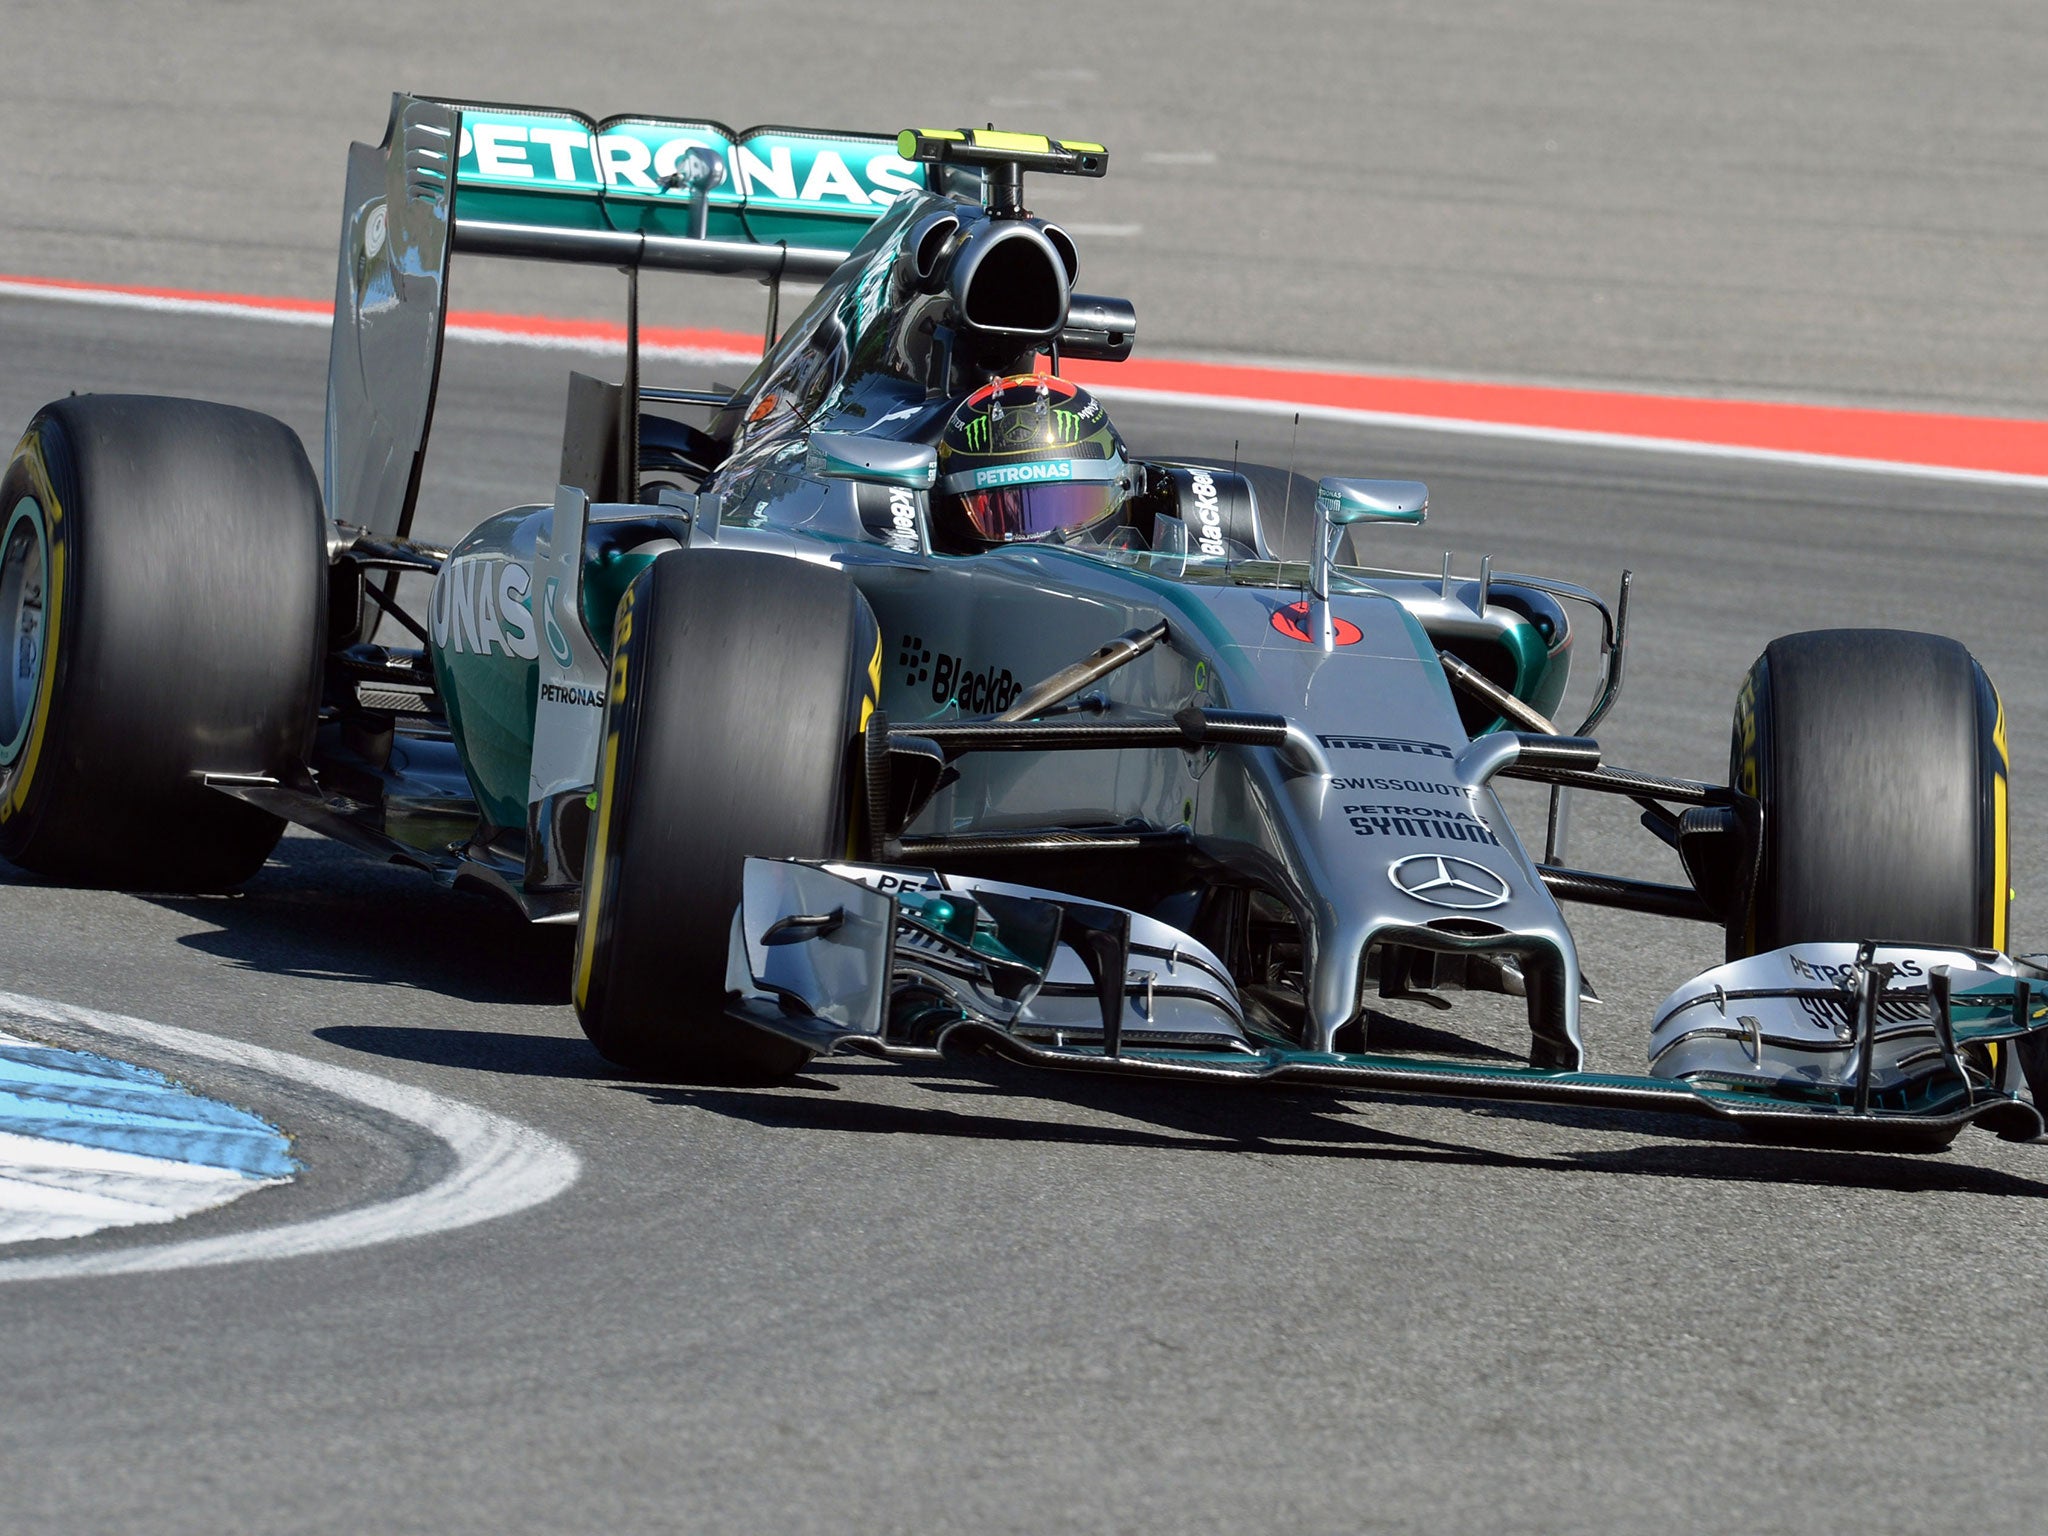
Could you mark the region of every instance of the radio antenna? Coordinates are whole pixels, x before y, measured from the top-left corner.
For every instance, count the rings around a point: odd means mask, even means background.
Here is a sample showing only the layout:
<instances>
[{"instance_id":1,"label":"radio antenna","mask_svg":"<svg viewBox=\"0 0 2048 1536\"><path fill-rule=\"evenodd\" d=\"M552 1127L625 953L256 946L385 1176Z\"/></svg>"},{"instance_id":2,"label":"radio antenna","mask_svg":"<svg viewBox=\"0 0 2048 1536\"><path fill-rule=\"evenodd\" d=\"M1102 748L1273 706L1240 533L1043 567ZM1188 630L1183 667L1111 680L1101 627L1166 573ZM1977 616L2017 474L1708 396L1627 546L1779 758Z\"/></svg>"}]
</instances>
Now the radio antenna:
<instances>
[{"instance_id":1,"label":"radio antenna","mask_svg":"<svg viewBox=\"0 0 2048 1536\"><path fill-rule=\"evenodd\" d=\"M1292 484L1295 474L1295 466L1297 455L1300 416L1298 410L1293 416L1293 427L1283 500L1281 548L1291 547L1288 538L1290 526Z\"/></svg>"}]
</instances>

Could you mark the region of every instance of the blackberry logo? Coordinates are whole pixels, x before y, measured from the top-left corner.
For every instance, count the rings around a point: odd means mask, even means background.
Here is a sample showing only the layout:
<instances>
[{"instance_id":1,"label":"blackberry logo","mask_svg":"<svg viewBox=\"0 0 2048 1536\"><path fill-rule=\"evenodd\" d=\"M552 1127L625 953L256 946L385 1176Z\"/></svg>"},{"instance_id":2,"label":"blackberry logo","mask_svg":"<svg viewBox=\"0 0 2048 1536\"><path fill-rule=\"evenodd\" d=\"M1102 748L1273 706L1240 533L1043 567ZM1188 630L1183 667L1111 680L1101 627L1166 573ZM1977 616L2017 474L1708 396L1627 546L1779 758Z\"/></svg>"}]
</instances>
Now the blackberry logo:
<instances>
[{"instance_id":1,"label":"blackberry logo","mask_svg":"<svg viewBox=\"0 0 2048 1536\"><path fill-rule=\"evenodd\" d=\"M906 635L901 642L898 665L905 670L905 685L910 686L926 680L929 676L930 650L922 647L921 637Z\"/></svg>"},{"instance_id":2,"label":"blackberry logo","mask_svg":"<svg viewBox=\"0 0 2048 1536\"><path fill-rule=\"evenodd\" d=\"M1220 556L1227 553L1221 533L1220 499L1214 479L1208 472L1198 469L1191 472L1190 485L1194 497L1199 549L1203 555Z\"/></svg>"}]
</instances>

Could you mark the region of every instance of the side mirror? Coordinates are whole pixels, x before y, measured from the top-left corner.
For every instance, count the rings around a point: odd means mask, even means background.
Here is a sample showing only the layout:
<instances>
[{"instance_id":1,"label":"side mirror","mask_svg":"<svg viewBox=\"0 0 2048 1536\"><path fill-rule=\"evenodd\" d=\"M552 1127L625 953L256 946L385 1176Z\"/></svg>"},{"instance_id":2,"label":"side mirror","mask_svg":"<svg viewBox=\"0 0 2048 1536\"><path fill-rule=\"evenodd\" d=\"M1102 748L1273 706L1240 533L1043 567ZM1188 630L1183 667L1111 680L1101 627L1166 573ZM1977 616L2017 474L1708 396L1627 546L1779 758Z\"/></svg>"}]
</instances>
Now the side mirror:
<instances>
[{"instance_id":1,"label":"side mirror","mask_svg":"<svg viewBox=\"0 0 2048 1536\"><path fill-rule=\"evenodd\" d=\"M1315 527L1310 556L1310 586L1316 607L1311 620L1321 634L1322 649L1331 649L1331 624L1328 610L1329 576L1342 528L1371 520L1412 525L1424 522L1427 509L1427 487L1419 482L1328 477L1319 481L1315 507Z\"/></svg>"},{"instance_id":2,"label":"side mirror","mask_svg":"<svg viewBox=\"0 0 2048 1536\"><path fill-rule=\"evenodd\" d=\"M917 491L928 491L936 484L937 452L932 446L851 433L815 432L810 437L805 462L807 472L825 477Z\"/></svg>"},{"instance_id":3,"label":"side mirror","mask_svg":"<svg viewBox=\"0 0 2048 1536\"><path fill-rule=\"evenodd\" d=\"M1317 510L1333 527L1373 521L1417 525L1425 521L1428 502L1427 486L1419 482L1331 477L1318 482Z\"/></svg>"}]
</instances>

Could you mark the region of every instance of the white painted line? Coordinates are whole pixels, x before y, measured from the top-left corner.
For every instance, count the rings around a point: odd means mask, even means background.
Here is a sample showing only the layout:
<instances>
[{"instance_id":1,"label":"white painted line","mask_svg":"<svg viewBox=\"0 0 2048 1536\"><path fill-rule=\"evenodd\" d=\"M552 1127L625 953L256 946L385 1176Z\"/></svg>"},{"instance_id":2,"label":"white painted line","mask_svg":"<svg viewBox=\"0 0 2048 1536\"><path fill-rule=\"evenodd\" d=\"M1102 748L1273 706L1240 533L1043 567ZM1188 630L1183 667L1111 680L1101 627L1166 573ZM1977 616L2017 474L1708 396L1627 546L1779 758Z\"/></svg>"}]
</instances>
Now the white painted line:
<instances>
[{"instance_id":1,"label":"white painted line","mask_svg":"<svg viewBox=\"0 0 2048 1536\"><path fill-rule=\"evenodd\" d=\"M1131 238L1141 234L1143 226L1137 223L1065 223L1060 226L1071 234L1085 238Z\"/></svg>"},{"instance_id":2,"label":"white painted line","mask_svg":"<svg viewBox=\"0 0 2048 1536\"><path fill-rule=\"evenodd\" d=\"M340 1252L454 1230L530 1209L568 1190L580 1175L579 1157L559 1141L520 1123L429 1091L347 1068L200 1032L23 995L0 992L0 1016L80 1027L187 1056L263 1073L361 1104L418 1127L444 1142L454 1154L455 1166L430 1188L361 1208L260 1230L93 1253L59 1253L0 1260L0 1282L157 1272Z\"/></svg>"},{"instance_id":3,"label":"white painted line","mask_svg":"<svg viewBox=\"0 0 2048 1536\"><path fill-rule=\"evenodd\" d=\"M560 350L607 356L624 355L624 339L522 332L496 327L476 326L449 322L444 329L446 338L487 345L510 345L546 350ZM757 365L761 360L761 352L743 352L736 349L666 344L643 336L640 352L641 357L701 364Z\"/></svg>"},{"instance_id":4,"label":"white painted line","mask_svg":"<svg viewBox=\"0 0 2048 1536\"><path fill-rule=\"evenodd\" d=\"M1167 407L1310 418L1406 430L1675 455L1930 480L2033 489L2048 488L2048 476L1671 439L1304 404L1273 399L1090 384L1094 394ZM287 309L252 302L218 301L87 288L56 287L0 279L0 295L116 307L328 326L327 311ZM516 331L503 328L449 324L446 335L459 340L615 355L623 352L623 342L611 338ZM643 343L642 355L688 362L752 364L759 355L718 349ZM1142 226L1071 226L1073 232L1138 232Z\"/></svg>"},{"instance_id":5,"label":"white painted line","mask_svg":"<svg viewBox=\"0 0 2048 1536\"><path fill-rule=\"evenodd\" d=\"M0 1243L82 1236L112 1226L165 1223L231 1202L247 1193L289 1180L248 1177L238 1171L0 1131Z\"/></svg>"},{"instance_id":6,"label":"white painted line","mask_svg":"<svg viewBox=\"0 0 2048 1536\"><path fill-rule=\"evenodd\" d=\"M156 1073L98 1056L46 1045L0 1032L0 1244L84 1236L108 1227L167 1223L290 1179L295 1168L284 1135L247 1112L191 1093Z\"/></svg>"},{"instance_id":7,"label":"white painted line","mask_svg":"<svg viewBox=\"0 0 2048 1536\"><path fill-rule=\"evenodd\" d=\"M1291 416L1417 431L1694 456L1891 476L2038 489L2048 488L2048 476L1846 457L1709 443L1383 412L1232 396L1218 396L1091 383L1088 387L1094 395L1146 404L1287 417Z\"/></svg>"},{"instance_id":8,"label":"white painted line","mask_svg":"<svg viewBox=\"0 0 2048 1536\"><path fill-rule=\"evenodd\" d=\"M327 328L332 324L328 309L292 308L233 299L210 299L20 282L0 278L0 296L173 314L223 317ZM452 318L445 327L446 338L487 345L511 345L544 350L563 350L600 355L623 355L624 338L516 330L501 326L473 325ZM712 346L673 345L643 338L643 357L702 364L758 364L762 354Z\"/></svg>"},{"instance_id":9,"label":"white painted line","mask_svg":"<svg viewBox=\"0 0 2048 1536\"><path fill-rule=\"evenodd\" d=\"M98 306L169 313L209 315L264 320L288 324L331 327L331 313L325 309L297 309L250 304L229 300L209 300L86 288L56 287L0 279L0 295Z\"/></svg>"}]
</instances>

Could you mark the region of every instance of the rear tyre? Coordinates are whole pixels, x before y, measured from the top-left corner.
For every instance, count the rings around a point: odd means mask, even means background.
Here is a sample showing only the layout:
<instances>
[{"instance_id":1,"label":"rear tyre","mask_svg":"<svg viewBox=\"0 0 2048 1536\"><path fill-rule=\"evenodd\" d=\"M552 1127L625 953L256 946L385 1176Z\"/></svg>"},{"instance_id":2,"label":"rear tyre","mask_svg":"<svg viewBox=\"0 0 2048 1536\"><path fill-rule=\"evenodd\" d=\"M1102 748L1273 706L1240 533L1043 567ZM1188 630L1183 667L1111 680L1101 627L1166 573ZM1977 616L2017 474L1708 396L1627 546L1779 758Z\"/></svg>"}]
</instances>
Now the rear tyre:
<instances>
[{"instance_id":1,"label":"rear tyre","mask_svg":"<svg viewBox=\"0 0 2048 1536\"><path fill-rule=\"evenodd\" d=\"M286 775L305 760L316 719L327 588L324 523L318 491L298 437L274 418L224 405L172 398L84 395L50 404L34 419L0 480L0 620L10 645L0 683L0 854L21 867L71 883L171 890L223 889L258 871L283 829L279 819L203 786L200 774Z\"/></svg>"},{"instance_id":2,"label":"rear tyre","mask_svg":"<svg viewBox=\"0 0 2048 1536\"><path fill-rule=\"evenodd\" d=\"M2004 948L2008 899L2007 762L2002 706L1986 674L1961 644L1943 637L1890 630L1831 630L1790 635L1772 642L1748 674L1735 711L1730 782L1762 805L1762 854L1745 922L1729 931L1730 958L1804 942L1876 940Z\"/></svg>"},{"instance_id":3,"label":"rear tyre","mask_svg":"<svg viewBox=\"0 0 2048 1536\"><path fill-rule=\"evenodd\" d=\"M747 856L821 858L845 855L862 735L879 687L880 634L865 601L841 572L796 560L747 552L700 551L663 555L636 578L619 607L574 988L581 1026L601 1055L632 1071L663 1077L765 1081L788 1076L809 1059L805 1050L725 1017L728 940Z\"/></svg>"}]
</instances>

